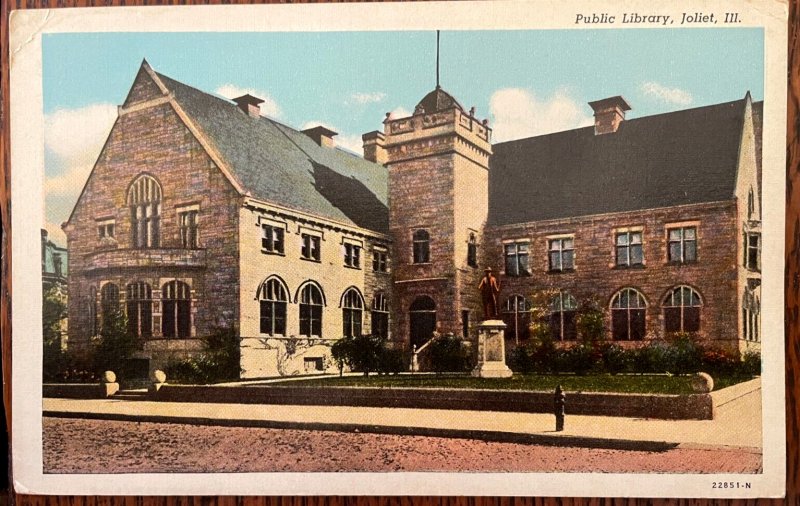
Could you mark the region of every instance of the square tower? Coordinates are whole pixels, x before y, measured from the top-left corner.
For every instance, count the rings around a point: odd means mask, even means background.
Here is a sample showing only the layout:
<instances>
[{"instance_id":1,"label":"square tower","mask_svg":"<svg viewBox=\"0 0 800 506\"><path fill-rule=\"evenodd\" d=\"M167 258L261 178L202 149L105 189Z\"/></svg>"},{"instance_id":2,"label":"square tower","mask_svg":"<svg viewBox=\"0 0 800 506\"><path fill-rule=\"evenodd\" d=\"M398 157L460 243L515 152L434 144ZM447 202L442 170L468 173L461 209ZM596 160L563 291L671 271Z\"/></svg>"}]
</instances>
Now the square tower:
<instances>
[{"instance_id":1,"label":"square tower","mask_svg":"<svg viewBox=\"0 0 800 506\"><path fill-rule=\"evenodd\" d=\"M468 112L449 94L438 87L424 97L410 117L385 119L382 141L389 173L390 232L394 248L394 317L393 333L395 339L419 346L428 340L434 331L468 336L469 324L480 318L477 285L482 273L478 263L478 251L488 213L488 178L491 132L486 120L476 119L474 108Z\"/></svg>"}]
</instances>

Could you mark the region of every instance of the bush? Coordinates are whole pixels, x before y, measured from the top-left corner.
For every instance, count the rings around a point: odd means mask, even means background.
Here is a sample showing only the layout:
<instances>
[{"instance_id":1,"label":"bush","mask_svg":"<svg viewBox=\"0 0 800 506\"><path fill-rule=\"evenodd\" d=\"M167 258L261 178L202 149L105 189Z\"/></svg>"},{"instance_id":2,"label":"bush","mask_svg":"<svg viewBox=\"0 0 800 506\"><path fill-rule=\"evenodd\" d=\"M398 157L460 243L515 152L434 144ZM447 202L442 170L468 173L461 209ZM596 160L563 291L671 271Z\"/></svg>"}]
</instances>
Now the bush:
<instances>
[{"instance_id":1,"label":"bush","mask_svg":"<svg viewBox=\"0 0 800 506\"><path fill-rule=\"evenodd\" d=\"M336 341L331 348L332 357L338 364L341 373L346 365L353 371L362 372L367 377L371 371L386 374L396 374L404 369L405 358L401 350L390 349L386 347L386 339L376 336L363 335L352 337L344 337Z\"/></svg>"},{"instance_id":2,"label":"bush","mask_svg":"<svg viewBox=\"0 0 800 506\"><path fill-rule=\"evenodd\" d=\"M393 349L384 347L380 355L378 365L378 372L382 374L397 374L406 369L406 365L408 361L402 350L398 349Z\"/></svg>"},{"instance_id":3,"label":"bush","mask_svg":"<svg viewBox=\"0 0 800 506\"><path fill-rule=\"evenodd\" d=\"M431 367L435 373L450 372L464 372L470 370L470 362L467 351L462 344L462 340L452 335L438 336L432 341L428 347L428 351Z\"/></svg>"},{"instance_id":4,"label":"bush","mask_svg":"<svg viewBox=\"0 0 800 506\"><path fill-rule=\"evenodd\" d=\"M630 352L632 356L632 372L643 374L650 373L663 373L669 371L672 367L670 353L668 344L662 341L653 341L645 346Z\"/></svg>"},{"instance_id":5,"label":"bush","mask_svg":"<svg viewBox=\"0 0 800 506\"><path fill-rule=\"evenodd\" d=\"M561 350L557 353L556 364L558 372L572 372L578 375L585 375L594 368L598 361L597 355L590 346L579 344L567 349Z\"/></svg>"},{"instance_id":6,"label":"bush","mask_svg":"<svg viewBox=\"0 0 800 506\"><path fill-rule=\"evenodd\" d=\"M739 361L733 354L721 350L713 349L707 349L702 351L701 356L701 368L706 372L713 376L722 375L730 375L735 374Z\"/></svg>"},{"instance_id":7,"label":"bush","mask_svg":"<svg viewBox=\"0 0 800 506\"><path fill-rule=\"evenodd\" d=\"M602 359L603 367L605 371L613 375L629 370L631 366L631 358L632 354L616 344L607 344L600 349Z\"/></svg>"},{"instance_id":8,"label":"bush","mask_svg":"<svg viewBox=\"0 0 800 506\"><path fill-rule=\"evenodd\" d=\"M168 362L164 368L168 381L170 380L181 383L206 384L239 379L241 371L240 366L240 347L239 338L234 330L230 328L216 328L207 336L203 337L204 351L196 356Z\"/></svg>"},{"instance_id":9,"label":"bush","mask_svg":"<svg viewBox=\"0 0 800 506\"><path fill-rule=\"evenodd\" d=\"M759 352L748 350L742 355L741 369L744 374L753 376L761 374L761 356Z\"/></svg>"},{"instance_id":10,"label":"bush","mask_svg":"<svg viewBox=\"0 0 800 506\"><path fill-rule=\"evenodd\" d=\"M107 370L114 371L121 380L125 380L129 360L138 347L137 337L131 334L127 328L127 319L124 313L118 308L108 307L103 318L103 323L98 341L95 346L93 359L95 372L100 375Z\"/></svg>"},{"instance_id":11,"label":"bush","mask_svg":"<svg viewBox=\"0 0 800 506\"><path fill-rule=\"evenodd\" d=\"M604 319L604 313L600 306L596 301L589 299L582 304L577 314L575 323L578 335L584 343L589 344L595 343L604 339L606 331Z\"/></svg>"},{"instance_id":12,"label":"bush","mask_svg":"<svg viewBox=\"0 0 800 506\"><path fill-rule=\"evenodd\" d=\"M683 374L694 373L700 371L702 363L701 358L701 350L695 343L690 334L684 333L679 333L674 336L674 341L668 349L668 358L666 366L667 371L676 374Z\"/></svg>"}]
</instances>

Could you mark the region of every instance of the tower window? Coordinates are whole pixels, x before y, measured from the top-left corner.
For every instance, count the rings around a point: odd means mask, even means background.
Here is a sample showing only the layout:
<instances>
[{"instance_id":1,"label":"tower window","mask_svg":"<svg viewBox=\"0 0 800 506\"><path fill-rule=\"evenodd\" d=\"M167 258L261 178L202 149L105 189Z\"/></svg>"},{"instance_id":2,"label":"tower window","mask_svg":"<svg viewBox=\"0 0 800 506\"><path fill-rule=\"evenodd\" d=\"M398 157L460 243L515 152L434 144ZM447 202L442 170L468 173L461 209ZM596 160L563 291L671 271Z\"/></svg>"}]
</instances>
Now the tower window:
<instances>
[{"instance_id":1,"label":"tower window","mask_svg":"<svg viewBox=\"0 0 800 506\"><path fill-rule=\"evenodd\" d=\"M760 262L761 248L760 233L746 233L745 258L745 266L748 270L755 271L760 271Z\"/></svg>"},{"instance_id":2,"label":"tower window","mask_svg":"<svg viewBox=\"0 0 800 506\"><path fill-rule=\"evenodd\" d=\"M427 230L418 230L413 233L413 263L417 264L422 263L430 263L430 236Z\"/></svg>"},{"instance_id":3,"label":"tower window","mask_svg":"<svg viewBox=\"0 0 800 506\"><path fill-rule=\"evenodd\" d=\"M478 267L477 254L477 243L476 238L474 233L470 233L469 241L467 248L467 262L468 266L473 267Z\"/></svg>"}]
</instances>

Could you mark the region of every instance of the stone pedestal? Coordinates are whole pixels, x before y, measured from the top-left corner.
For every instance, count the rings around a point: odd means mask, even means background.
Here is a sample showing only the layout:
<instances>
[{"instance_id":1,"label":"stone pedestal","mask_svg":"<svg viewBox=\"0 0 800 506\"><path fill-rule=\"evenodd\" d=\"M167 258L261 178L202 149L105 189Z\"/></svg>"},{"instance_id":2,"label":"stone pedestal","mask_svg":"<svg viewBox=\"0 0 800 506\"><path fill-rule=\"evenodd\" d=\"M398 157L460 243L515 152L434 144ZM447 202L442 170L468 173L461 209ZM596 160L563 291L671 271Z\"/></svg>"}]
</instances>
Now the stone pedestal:
<instances>
[{"instance_id":1,"label":"stone pedestal","mask_svg":"<svg viewBox=\"0 0 800 506\"><path fill-rule=\"evenodd\" d=\"M476 366L472 372L472 376L486 378L506 378L511 377L513 373L507 366L505 362L505 345L504 332L506 325L500 320L487 320L482 322L477 326L478 332L478 361Z\"/></svg>"}]
</instances>

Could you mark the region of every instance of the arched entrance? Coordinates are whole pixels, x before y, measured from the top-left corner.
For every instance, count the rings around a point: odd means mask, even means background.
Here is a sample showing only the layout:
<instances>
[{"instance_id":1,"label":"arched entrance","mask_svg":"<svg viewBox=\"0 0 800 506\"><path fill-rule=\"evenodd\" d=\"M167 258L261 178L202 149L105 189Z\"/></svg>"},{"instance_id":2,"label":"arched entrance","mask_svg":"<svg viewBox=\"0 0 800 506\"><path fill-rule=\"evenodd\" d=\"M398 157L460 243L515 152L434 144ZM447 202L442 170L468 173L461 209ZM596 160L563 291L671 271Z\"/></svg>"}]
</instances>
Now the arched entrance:
<instances>
[{"instance_id":1,"label":"arched entrance","mask_svg":"<svg viewBox=\"0 0 800 506\"><path fill-rule=\"evenodd\" d=\"M410 321L410 341L412 345L420 346L426 342L431 338L436 327L436 305L433 299L427 296L420 296L413 301L409 309Z\"/></svg>"}]
</instances>

